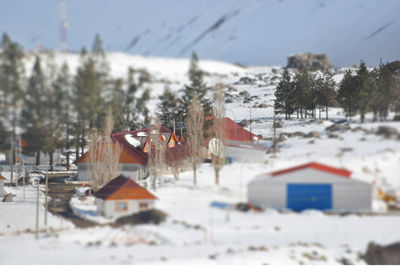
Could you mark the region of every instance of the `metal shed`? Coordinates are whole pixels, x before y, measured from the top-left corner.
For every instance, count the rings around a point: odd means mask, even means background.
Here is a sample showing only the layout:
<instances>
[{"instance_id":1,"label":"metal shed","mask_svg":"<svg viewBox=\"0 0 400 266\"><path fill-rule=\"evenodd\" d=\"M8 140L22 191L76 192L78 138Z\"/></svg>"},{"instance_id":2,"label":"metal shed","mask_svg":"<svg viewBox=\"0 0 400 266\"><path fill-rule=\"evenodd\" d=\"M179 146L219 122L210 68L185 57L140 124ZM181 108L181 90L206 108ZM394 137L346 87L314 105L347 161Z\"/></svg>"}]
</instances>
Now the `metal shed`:
<instances>
[{"instance_id":1,"label":"metal shed","mask_svg":"<svg viewBox=\"0 0 400 266\"><path fill-rule=\"evenodd\" d=\"M270 173L262 174L258 176L248 184L248 201L255 206L266 207L270 207L280 209L291 209L297 211L308 209L313 209L337 211L371 211L371 184L350 178L351 172L345 169L330 166L314 162L310 163Z\"/></svg>"}]
</instances>

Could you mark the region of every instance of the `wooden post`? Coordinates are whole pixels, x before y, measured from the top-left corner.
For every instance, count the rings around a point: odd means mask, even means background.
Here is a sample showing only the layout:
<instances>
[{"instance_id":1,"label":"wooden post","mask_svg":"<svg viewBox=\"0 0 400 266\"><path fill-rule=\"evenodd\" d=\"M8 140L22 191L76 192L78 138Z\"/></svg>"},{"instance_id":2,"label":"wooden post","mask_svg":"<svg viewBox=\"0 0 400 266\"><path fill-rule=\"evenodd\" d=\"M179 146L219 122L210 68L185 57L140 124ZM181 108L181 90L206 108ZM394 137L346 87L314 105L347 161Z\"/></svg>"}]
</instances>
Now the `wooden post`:
<instances>
[{"instance_id":1,"label":"wooden post","mask_svg":"<svg viewBox=\"0 0 400 266\"><path fill-rule=\"evenodd\" d=\"M252 104L250 101L250 141L252 141L252 135L251 137L252 131L252 121L251 112Z\"/></svg>"},{"instance_id":2,"label":"wooden post","mask_svg":"<svg viewBox=\"0 0 400 266\"><path fill-rule=\"evenodd\" d=\"M36 232L35 237L37 241L39 238L39 185L40 181L38 178L37 183L37 196L36 213Z\"/></svg>"},{"instance_id":3,"label":"wooden post","mask_svg":"<svg viewBox=\"0 0 400 266\"><path fill-rule=\"evenodd\" d=\"M23 184L23 200L25 203L25 185L26 175L26 171L24 171Z\"/></svg>"},{"instance_id":4,"label":"wooden post","mask_svg":"<svg viewBox=\"0 0 400 266\"><path fill-rule=\"evenodd\" d=\"M276 115L274 110L273 128L273 135L274 133L273 138L273 156L275 159L276 155Z\"/></svg>"},{"instance_id":5,"label":"wooden post","mask_svg":"<svg viewBox=\"0 0 400 266\"><path fill-rule=\"evenodd\" d=\"M48 171L46 168L46 178L45 183L46 181L45 194L45 207L44 220L44 224L46 227L47 229L47 221L48 205Z\"/></svg>"}]
</instances>

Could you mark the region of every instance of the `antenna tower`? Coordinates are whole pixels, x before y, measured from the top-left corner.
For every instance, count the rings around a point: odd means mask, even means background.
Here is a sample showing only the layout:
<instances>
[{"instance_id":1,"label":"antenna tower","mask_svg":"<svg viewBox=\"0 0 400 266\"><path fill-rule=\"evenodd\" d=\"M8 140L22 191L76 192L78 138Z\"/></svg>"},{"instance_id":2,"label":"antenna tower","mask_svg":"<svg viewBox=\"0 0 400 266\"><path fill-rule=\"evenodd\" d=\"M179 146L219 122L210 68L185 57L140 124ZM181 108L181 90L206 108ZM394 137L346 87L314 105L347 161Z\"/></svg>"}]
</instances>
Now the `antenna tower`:
<instances>
[{"instance_id":1,"label":"antenna tower","mask_svg":"<svg viewBox=\"0 0 400 266\"><path fill-rule=\"evenodd\" d=\"M68 23L67 25L66 10L66 0L60 0L60 34L61 50L65 52L67 51L67 29Z\"/></svg>"}]
</instances>

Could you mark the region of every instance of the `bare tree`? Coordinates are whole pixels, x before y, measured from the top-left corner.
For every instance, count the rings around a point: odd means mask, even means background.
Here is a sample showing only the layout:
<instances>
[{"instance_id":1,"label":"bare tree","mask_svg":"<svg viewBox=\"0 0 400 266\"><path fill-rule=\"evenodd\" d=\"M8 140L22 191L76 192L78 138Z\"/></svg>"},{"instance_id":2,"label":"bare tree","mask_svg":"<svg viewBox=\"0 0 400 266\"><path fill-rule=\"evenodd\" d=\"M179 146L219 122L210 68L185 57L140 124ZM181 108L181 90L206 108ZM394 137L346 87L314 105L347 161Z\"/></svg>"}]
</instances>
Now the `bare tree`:
<instances>
[{"instance_id":1,"label":"bare tree","mask_svg":"<svg viewBox=\"0 0 400 266\"><path fill-rule=\"evenodd\" d=\"M187 146L185 142L182 143L178 144L177 143L175 147L171 147L167 149L166 150L166 155L165 153L166 162L171 169L172 174L173 174L175 179L178 180L179 178L180 169L186 165L187 161L188 153Z\"/></svg>"},{"instance_id":2,"label":"bare tree","mask_svg":"<svg viewBox=\"0 0 400 266\"><path fill-rule=\"evenodd\" d=\"M223 84L219 83L214 86L213 105L213 134L214 138L211 139L209 143L209 149L211 156L213 166L215 173L215 182L218 186L219 182L220 172L225 163L224 150L224 141L226 134L225 111L225 97L223 88Z\"/></svg>"},{"instance_id":3,"label":"bare tree","mask_svg":"<svg viewBox=\"0 0 400 266\"><path fill-rule=\"evenodd\" d=\"M114 123L113 121L111 108L107 113L105 126L102 133L100 134L96 131L91 132L89 136L90 140L88 153L88 157L89 175L92 182L93 189L96 190L120 174L122 168L119 159L122 152L122 148L120 144L112 140L111 135Z\"/></svg>"},{"instance_id":4,"label":"bare tree","mask_svg":"<svg viewBox=\"0 0 400 266\"><path fill-rule=\"evenodd\" d=\"M185 121L187 133L187 138L188 152L192 167L193 171L193 182L195 186L197 183L197 178L196 173L198 164L200 163L203 158L203 136L204 116L204 112L202 107L197 98L196 92L193 92L192 103L188 111L187 117Z\"/></svg>"},{"instance_id":5,"label":"bare tree","mask_svg":"<svg viewBox=\"0 0 400 266\"><path fill-rule=\"evenodd\" d=\"M160 120L158 116L154 120L154 124L150 127L149 136L150 134L149 141L149 150L148 165L149 169L152 174L153 178L153 190L156 191L156 184L158 177L162 175L164 171L165 167L165 160L166 140L160 131Z\"/></svg>"}]
</instances>

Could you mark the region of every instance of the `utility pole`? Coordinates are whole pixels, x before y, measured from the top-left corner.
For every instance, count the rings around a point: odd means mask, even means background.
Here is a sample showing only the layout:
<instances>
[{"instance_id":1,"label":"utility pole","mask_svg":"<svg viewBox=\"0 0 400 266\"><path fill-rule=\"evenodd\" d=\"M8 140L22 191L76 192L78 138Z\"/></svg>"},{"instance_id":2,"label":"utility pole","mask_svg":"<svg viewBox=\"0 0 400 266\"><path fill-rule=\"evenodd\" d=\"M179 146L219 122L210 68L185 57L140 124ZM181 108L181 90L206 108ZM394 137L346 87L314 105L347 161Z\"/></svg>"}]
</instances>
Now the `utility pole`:
<instances>
[{"instance_id":1,"label":"utility pole","mask_svg":"<svg viewBox=\"0 0 400 266\"><path fill-rule=\"evenodd\" d=\"M273 156L275 159L276 155L276 118L275 109L274 111L273 126Z\"/></svg>"},{"instance_id":2,"label":"utility pole","mask_svg":"<svg viewBox=\"0 0 400 266\"><path fill-rule=\"evenodd\" d=\"M37 241L39 238L39 185L40 181L41 180L37 179L37 196L36 213L36 232L35 237Z\"/></svg>"},{"instance_id":3,"label":"utility pole","mask_svg":"<svg viewBox=\"0 0 400 266\"><path fill-rule=\"evenodd\" d=\"M252 105L250 101L250 141L252 141L252 136L251 138L252 132L252 126L251 128L252 122L251 113Z\"/></svg>"},{"instance_id":4,"label":"utility pole","mask_svg":"<svg viewBox=\"0 0 400 266\"><path fill-rule=\"evenodd\" d=\"M45 207L44 220L44 224L47 230L47 225L48 203L48 171L46 168L46 178L45 183L46 181L45 194Z\"/></svg>"}]
</instances>

